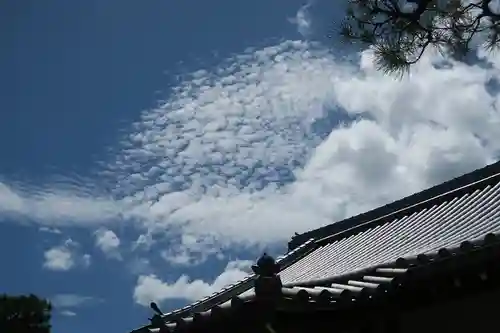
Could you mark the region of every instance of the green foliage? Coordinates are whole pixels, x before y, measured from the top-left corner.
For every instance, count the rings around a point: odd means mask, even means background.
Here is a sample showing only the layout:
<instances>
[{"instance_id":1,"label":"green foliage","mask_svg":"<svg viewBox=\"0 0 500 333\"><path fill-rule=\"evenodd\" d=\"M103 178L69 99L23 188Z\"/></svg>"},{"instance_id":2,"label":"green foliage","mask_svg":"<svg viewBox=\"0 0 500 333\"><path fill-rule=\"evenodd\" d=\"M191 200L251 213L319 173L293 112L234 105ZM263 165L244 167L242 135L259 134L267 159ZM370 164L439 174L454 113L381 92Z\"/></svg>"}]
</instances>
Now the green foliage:
<instances>
[{"instance_id":1,"label":"green foliage","mask_svg":"<svg viewBox=\"0 0 500 333\"><path fill-rule=\"evenodd\" d=\"M5 333L49 333L51 328L50 322L52 306L49 302L34 295L24 296L10 296L3 294L5 295L0 295L0 332Z\"/></svg>"},{"instance_id":2,"label":"green foliage","mask_svg":"<svg viewBox=\"0 0 500 333\"><path fill-rule=\"evenodd\" d=\"M403 75L409 70L411 66L419 61L427 47L433 47L442 53L447 54L458 60L462 59L471 51L473 43L481 41L486 48L491 50L497 48L500 44L500 15L491 11L490 4L493 0L474 0L470 1L454 0L414 0L414 9L409 11L401 7L400 0L348 0L348 7L345 18L340 24L340 35L347 41L356 41L373 46L376 64L379 70L389 74Z\"/></svg>"}]
</instances>

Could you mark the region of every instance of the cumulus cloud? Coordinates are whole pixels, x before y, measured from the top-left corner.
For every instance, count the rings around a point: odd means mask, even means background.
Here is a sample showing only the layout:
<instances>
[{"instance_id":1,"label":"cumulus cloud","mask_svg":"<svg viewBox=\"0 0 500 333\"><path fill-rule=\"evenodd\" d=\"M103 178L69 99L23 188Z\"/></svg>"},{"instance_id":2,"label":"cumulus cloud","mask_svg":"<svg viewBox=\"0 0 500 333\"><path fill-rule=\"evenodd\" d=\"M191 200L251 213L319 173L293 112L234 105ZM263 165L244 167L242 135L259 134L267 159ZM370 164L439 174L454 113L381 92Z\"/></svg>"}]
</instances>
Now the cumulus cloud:
<instances>
[{"instance_id":1,"label":"cumulus cloud","mask_svg":"<svg viewBox=\"0 0 500 333\"><path fill-rule=\"evenodd\" d=\"M71 239L67 239L62 245L56 246L49 249L44 252L44 260L43 267L50 270L57 271L67 271L78 266L87 268L91 262L91 258L89 254L85 254L81 255L79 252L79 244Z\"/></svg>"},{"instance_id":2,"label":"cumulus cloud","mask_svg":"<svg viewBox=\"0 0 500 333\"><path fill-rule=\"evenodd\" d=\"M104 228L99 228L95 233L95 243L98 248L109 257L121 260L122 258L119 252L120 240L116 234L111 230Z\"/></svg>"},{"instance_id":3,"label":"cumulus cloud","mask_svg":"<svg viewBox=\"0 0 500 333\"><path fill-rule=\"evenodd\" d=\"M67 249L63 247L55 247L48 250L44 253L45 260L44 267L48 269L53 270L65 271L71 269L74 265L74 261L71 252Z\"/></svg>"},{"instance_id":4,"label":"cumulus cloud","mask_svg":"<svg viewBox=\"0 0 500 333\"><path fill-rule=\"evenodd\" d=\"M165 282L155 275L143 275L139 276L134 292L134 300L139 304L146 306L152 301L161 302L168 299L183 299L193 301L197 300L218 291L228 285L236 282L244 278L249 275L248 270L252 262L246 260L229 262L223 273L218 276L213 282L207 282L199 279L191 281L187 276L183 275L176 281L172 283Z\"/></svg>"}]
</instances>

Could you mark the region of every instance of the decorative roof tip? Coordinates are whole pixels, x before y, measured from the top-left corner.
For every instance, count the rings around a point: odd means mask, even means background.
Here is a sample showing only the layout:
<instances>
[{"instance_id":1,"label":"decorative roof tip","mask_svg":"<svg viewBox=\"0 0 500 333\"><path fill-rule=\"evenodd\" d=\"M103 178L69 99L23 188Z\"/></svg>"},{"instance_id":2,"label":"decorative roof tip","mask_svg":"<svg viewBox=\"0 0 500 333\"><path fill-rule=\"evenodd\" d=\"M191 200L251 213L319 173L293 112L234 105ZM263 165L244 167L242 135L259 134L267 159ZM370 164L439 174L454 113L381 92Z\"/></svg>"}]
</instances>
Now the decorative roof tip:
<instances>
[{"instance_id":1,"label":"decorative roof tip","mask_svg":"<svg viewBox=\"0 0 500 333\"><path fill-rule=\"evenodd\" d=\"M280 269L280 267L273 257L270 256L266 253L264 253L258 260L256 265L252 265L252 270L256 275L261 276L269 277L279 273Z\"/></svg>"},{"instance_id":2,"label":"decorative roof tip","mask_svg":"<svg viewBox=\"0 0 500 333\"><path fill-rule=\"evenodd\" d=\"M276 262L274 258L270 256L265 252L258 260L256 265L252 265L252 269L257 276L256 280L254 282L254 290L256 297L269 300L273 299L277 297L281 294L281 290L283 285L280 278L278 274L280 271L280 265Z\"/></svg>"},{"instance_id":3,"label":"decorative roof tip","mask_svg":"<svg viewBox=\"0 0 500 333\"><path fill-rule=\"evenodd\" d=\"M151 327L154 328L159 329L158 333L169 333L170 331L163 318L164 314L163 313L155 302L150 302L150 307L155 313L152 318L149 319L151 323Z\"/></svg>"},{"instance_id":4,"label":"decorative roof tip","mask_svg":"<svg viewBox=\"0 0 500 333\"><path fill-rule=\"evenodd\" d=\"M154 311L159 315L162 316L164 315L162 311L160 310L158 306L155 302L151 302L150 304L150 308Z\"/></svg>"}]
</instances>

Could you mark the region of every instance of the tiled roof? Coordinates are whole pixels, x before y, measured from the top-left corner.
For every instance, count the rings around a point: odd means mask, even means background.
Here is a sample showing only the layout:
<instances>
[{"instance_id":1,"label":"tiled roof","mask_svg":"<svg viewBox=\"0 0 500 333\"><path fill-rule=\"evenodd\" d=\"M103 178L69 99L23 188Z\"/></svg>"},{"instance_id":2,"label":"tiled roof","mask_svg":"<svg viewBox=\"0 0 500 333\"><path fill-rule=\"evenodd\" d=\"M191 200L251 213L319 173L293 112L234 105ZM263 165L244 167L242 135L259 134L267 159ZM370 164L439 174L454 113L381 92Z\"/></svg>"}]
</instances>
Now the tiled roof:
<instances>
[{"instance_id":1,"label":"tiled roof","mask_svg":"<svg viewBox=\"0 0 500 333\"><path fill-rule=\"evenodd\" d=\"M304 234L299 236L300 243L295 239L295 249L277 262L281 265L280 278L283 283L282 298L287 299L312 300L317 303L339 304L384 293L391 287L399 286L401 282L415 271L414 262L419 267L426 267L450 258L457 260L491 243L500 244L495 234L500 232L500 162L393 203L338 223L336 227L329 226L305 234L321 237L303 243ZM253 290L256 275L251 276L204 299L163 316L169 328L175 328L178 323L189 323L239 306L255 297Z\"/></svg>"},{"instance_id":2,"label":"tiled roof","mask_svg":"<svg viewBox=\"0 0 500 333\"><path fill-rule=\"evenodd\" d=\"M406 215L383 224L374 223L370 226L370 220L357 234L355 229L345 236L341 233L337 237L323 240L314 251L296 262L281 272L282 281L286 284L294 284L305 282L320 281L344 274L391 262L399 258L403 258L434 251L444 248L452 248L464 241L484 237L487 233L500 232L500 177L494 176L487 179L490 183L479 187L481 181L469 184L470 190L466 192L467 186L460 188L461 192L454 195L453 191L439 197L429 199L425 208L409 210Z\"/></svg>"},{"instance_id":3,"label":"tiled roof","mask_svg":"<svg viewBox=\"0 0 500 333\"><path fill-rule=\"evenodd\" d=\"M374 267L360 272L337 276L328 283L324 282L320 285L302 286L284 286L281 290L281 298L277 304L282 310L293 305L324 309L328 308L336 310L362 306L375 306L381 301L392 301L401 306L406 294L418 298L430 298L429 292L436 292L436 287L443 289L450 295L449 291L466 292L482 288L498 281L498 259L500 255L500 238L491 233L472 242L466 241L454 248L442 249L428 254L399 259L380 267ZM166 326L169 331L175 331L180 327L185 328L189 325L202 324L212 319L219 319L230 316L253 302L257 297L251 288L243 294L236 296L221 304L215 305L205 311L166 322ZM160 333L159 329L149 327L140 332L148 333ZM470 289L470 284L476 284L476 289Z\"/></svg>"},{"instance_id":4,"label":"tiled roof","mask_svg":"<svg viewBox=\"0 0 500 333\"><path fill-rule=\"evenodd\" d=\"M500 237L493 234L489 234L473 241L466 241L453 248L441 249L425 254L419 254L411 257L398 259L381 267L373 267L366 270L338 276L328 282L323 282L320 286L312 283L306 283L302 285L286 286L281 289L285 298L324 304L346 305L358 301L368 300L372 302L395 295L395 293L417 288L429 289L425 282L431 281L434 286L438 283L439 278L444 276L452 277L451 281L456 287L460 287L462 275L465 270L468 280L471 273L477 282L485 281L494 278L487 273L489 263L493 263L497 272L499 267L497 263L500 252Z\"/></svg>"}]
</instances>

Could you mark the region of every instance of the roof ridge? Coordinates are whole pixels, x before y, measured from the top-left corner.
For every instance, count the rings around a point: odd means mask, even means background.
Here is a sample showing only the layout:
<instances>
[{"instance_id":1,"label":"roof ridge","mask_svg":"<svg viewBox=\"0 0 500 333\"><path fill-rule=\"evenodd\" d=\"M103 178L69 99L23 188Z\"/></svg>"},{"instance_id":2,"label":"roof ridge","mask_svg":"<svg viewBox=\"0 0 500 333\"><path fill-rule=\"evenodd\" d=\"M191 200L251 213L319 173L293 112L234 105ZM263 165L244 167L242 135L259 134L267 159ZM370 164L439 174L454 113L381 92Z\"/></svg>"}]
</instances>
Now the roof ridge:
<instances>
[{"instance_id":1,"label":"roof ridge","mask_svg":"<svg viewBox=\"0 0 500 333\"><path fill-rule=\"evenodd\" d=\"M332 241L333 239L344 238L373 226L380 225L391 221L391 218L396 219L409 214L418 209L422 209L429 205L440 202L445 201L450 197L460 195L495 183L500 180L500 161L479 169L426 189L403 198L374 209L333 223L319 228L293 237L289 243L289 249L293 249L303 243L306 239L313 238L317 239L316 243L323 243Z\"/></svg>"}]
</instances>

